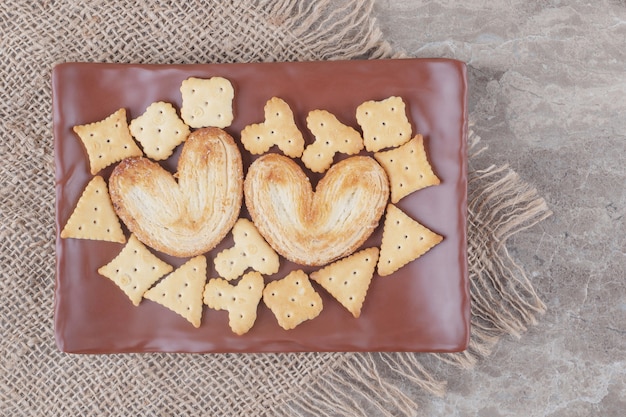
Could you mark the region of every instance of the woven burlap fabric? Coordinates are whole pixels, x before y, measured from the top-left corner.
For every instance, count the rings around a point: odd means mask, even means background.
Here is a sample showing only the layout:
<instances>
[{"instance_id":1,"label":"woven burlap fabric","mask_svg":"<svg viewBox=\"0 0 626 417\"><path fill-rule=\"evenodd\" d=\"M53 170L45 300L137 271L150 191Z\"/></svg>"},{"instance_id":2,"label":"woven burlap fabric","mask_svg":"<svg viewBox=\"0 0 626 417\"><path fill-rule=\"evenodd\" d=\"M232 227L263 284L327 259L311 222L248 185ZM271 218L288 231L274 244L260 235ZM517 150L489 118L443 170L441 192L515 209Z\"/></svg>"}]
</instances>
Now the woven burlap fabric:
<instances>
[{"instance_id":1,"label":"woven burlap fabric","mask_svg":"<svg viewBox=\"0 0 626 417\"><path fill-rule=\"evenodd\" d=\"M501 334L520 334L544 308L521 270L507 257L505 243L508 236L542 219L549 213L542 200L505 167L473 171L470 186L470 252L473 310L473 334L469 351L456 355L371 354L183 355L179 354L69 355L57 351L53 335L54 249L54 173L50 77L53 64L70 61L153 63L191 63L315 60L393 57L394 53L383 40L371 17L372 0L307 2L177 1L36 1L0 0L0 257L0 415L48 415L53 416L134 415L412 415L417 406L416 393L423 389L441 395L446 383L437 373L445 367L468 367L487 353Z\"/></svg>"}]
</instances>

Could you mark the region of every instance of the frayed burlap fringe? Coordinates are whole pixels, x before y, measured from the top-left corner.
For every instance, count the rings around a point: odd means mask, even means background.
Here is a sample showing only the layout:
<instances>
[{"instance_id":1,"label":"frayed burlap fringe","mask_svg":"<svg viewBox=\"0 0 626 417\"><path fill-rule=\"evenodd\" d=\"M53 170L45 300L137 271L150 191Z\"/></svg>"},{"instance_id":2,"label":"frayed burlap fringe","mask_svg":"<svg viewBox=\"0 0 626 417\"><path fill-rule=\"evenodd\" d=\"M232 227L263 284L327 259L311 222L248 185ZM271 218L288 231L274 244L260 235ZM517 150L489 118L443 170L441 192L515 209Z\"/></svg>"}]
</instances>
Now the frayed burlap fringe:
<instances>
[{"instance_id":1,"label":"frayed burlap fringe","mask_svg":"<svg viewBox=\"0 0 626 417\"><path fill-rule=\"evenodd\" d=\"M346 55L356 58L376 59L381 58L394 58L398 56L387 42L381 41L383 35L376 23L371 17L374 2L366 0L355 1L350 7L339 7L336 0L305 1L297 2L290 0L274 1L268 0L258 0L258 6L267 14L269 21L279 28L295 43L305 45L321 60L343 59Z\"/></svg>"},{"instance_id":2,"label":"frayed burlap fringe","mask_svg":"<svg viewBox=\"0 0 626 417\"><path fill-rule=\"evenodd\" d=\"M65 355L55 348L52 317L54 286L54 164L52 140L50 71L55 62L74 61L156 63L250 62L402 57L383 38L371 14L374 0L269 1L137 0L75 2L70 0L5 1L0 9L0 152L4 161L0 166L0 399L0 415L22 416L164 415L267 416L329 415L344 416L413 416L422 395L444 395L447 375L469 367L488 355L500 336L521 334L545 308L521 268L512 261L504 246L509 237L549 215L544 202L506 166L473 171L470 179L469 232L471 284L473 308L470 348L462 354L345 354L319 353L268 355L193 355L171 354L121 355Z\"/></svg>"},{"instance_id":3,"label":"frayed burlap fringe","mask_svg":"<svg viewBox=\"0 0 626 417\"><path fill-rule=\"evenodd\" d=\"M412 416L419 405L415 395L411 396L405 386L409 384L437 396L444 396L447 381L436 376L448 373L441 368L447 366L470 369L481 359L489 356L494 346L502 336L508 335L519 338L529 325L537 324L536 316L545 313L545 305L539 298L521 266L514 261L507 251L506 242L513 235L536 224L551 215L546 203L531 186L505 165L481 170L470 170L468 185L468 258L470 277L472 324L469 348L465 352L440 354L386 353L370 354L345 354L342 364L312 382L307 390L295 394L283 408L272 414L290 416L331 415L345 417L357 415ZM479 148L479 137L470 131L468 140L470 161L487 148Z\"/></svg>"}]
</instances>

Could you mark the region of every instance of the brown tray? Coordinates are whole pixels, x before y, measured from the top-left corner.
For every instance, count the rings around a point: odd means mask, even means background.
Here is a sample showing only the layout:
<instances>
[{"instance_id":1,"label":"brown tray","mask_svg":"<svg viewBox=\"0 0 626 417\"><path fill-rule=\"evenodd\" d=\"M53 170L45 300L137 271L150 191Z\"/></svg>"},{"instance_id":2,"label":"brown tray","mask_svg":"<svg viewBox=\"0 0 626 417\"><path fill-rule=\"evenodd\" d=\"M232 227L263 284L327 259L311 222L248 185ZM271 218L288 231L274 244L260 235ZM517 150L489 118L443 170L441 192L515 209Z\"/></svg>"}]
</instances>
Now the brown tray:
<instances>
[{"instance_id":1,"label":"brown tray","mask_svg":"<svg viewBox=\"0 0 626 417\"><path fill-rule=\"evenodd\" d=\"M56 243L55 336L60 351L80 353L163 352L277 352L300 351L432 351L447 352L464 350L469 342L470 310L466 239L467 160L466 156L467 98L466 68L464 63L446 59L409 59L399 60L236 64L158 65L64 63L53 68L53 108L56 172ZM205 308L201 327L197 329L175 313L146 299L136 308L115 284L97 273L97 269L115 257L123 246L115 243L59 238L60 233L88 181L92 178L83 146L72 130L72 126L100 120L122 107L127 109L129 121L138 116L155 100L169 101L180 110L181 100L179 88L183 80L191 76L206 78L219 75L229 79L235 87L234 122L227 130L236 140L245 125L262 121L264 103L276 95L290 104L300 128L309 144L313 139L304 122L308 111L320 108L334 113L340 121L359 129L355 115L356 107L364 101L396 95L404 98L414 133L423 133L429 159L442 184L415 192L397 205L410 216L444 237L444 241L420 258L388 277L374 276L360 318L356 319L314 282L324 302L323 313L288 332L279 327L273 314L260 302L256 324L247 334L238 337L229 330L227 312ZM297 267L311 273L315 268L298 266L283 260L280 271L265 281L280 278ZM208 279L216 275L211 263L217 251L232 245L230 234L215 250L208 253ZM379 227L363 247L381 244L382 218ZM152 251L175 267L187 261ZM180 149L163 165L173 173ZM245 171L253 158L241 147ZM108 180L110 167L100 173ZM244 207L240 216L249 217ZM313 185L320 178L312 175Z\"/></svg>"}]
</instances>

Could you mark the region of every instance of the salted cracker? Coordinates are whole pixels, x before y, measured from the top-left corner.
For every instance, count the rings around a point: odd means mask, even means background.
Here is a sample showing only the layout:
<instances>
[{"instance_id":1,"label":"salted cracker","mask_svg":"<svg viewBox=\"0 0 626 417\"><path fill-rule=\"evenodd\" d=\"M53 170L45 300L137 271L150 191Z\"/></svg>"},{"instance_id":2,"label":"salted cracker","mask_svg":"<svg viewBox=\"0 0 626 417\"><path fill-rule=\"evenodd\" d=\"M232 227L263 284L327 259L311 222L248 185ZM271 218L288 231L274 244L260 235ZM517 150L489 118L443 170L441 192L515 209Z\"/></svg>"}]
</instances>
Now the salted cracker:
<instances>
[{"instance_id":1,"label":"salted cracker","mask_svg":"<svg viewBox=\"0 0 626 417\"><path fill-rule=\"evenodd\" d=\"M191 259L167 276L144 294L144 298L148 299L164 306L185 318L196 328L200 327L202 315L203 301L203 292L206 279L206 274L207 264L206 259L202 254Z\"/></svg>"},{"instance_id":2,"label":"salted cracker","mask_svg":"<svg viewBox=\"0 0 626 417\"><path fill-rule=\"evenodd\" d=\"M360 316L362 307L375 270L379 254L379 248L373 247L359 251L310 274L311 279L319 284L327 291L349 311L356 319Z\"/></svg>"},{"instance_id":3,"label":"salted cracker","mask_svg":"<svg viewBox=\"0 0 626 417\"><path fill-rule=\"evenodd\" d=\"M434 173L431 166L428 161L424 145L424 141L422 135L418 134L408 142L398 147L388 151L380 152L374 154L375 158L385 170L390 180L391 201L395 204L406 196L416 191L426 187L440 184L440 180Z\"/></svg>"},{"instance_id":4,"label":"salted cracker","mask_svg":"<svg viewBox=\"0 0 626 417\"><path fill-rule=\"evenodd\" d=\"M218 274L225 279L229 281L235 279L243 274L247 268L251 268L266 275L270 275L278 272L280 264L278 255L264 239L250 220L241 217L235 224L232 230L234 242L234 246L218 253L214 260L215 268Z\"/></svg>"},{"instance_id":5,"label":"salted cracker","mask_svg":"<svg viewBox=\"0 0 626 417\"><path fill-rule=\"evenodd\" d=\"M292 158L300 157L304 149L304 139L295 122L293 113L288 104L283 100L277 97L272 97L266 104L264 108L265 118L265 122L246 126L241 133L241 141L246 150L257 155L267 152L271 147L275 145L286 155Z\"/></svg>"},{"instance_id":6,"label":"salted cracker","mask_svg":"<svg viewBox=\"0 0 626 417\"><path fill-rule=\"evenodd\" d=\"M139 305L145 292L160 278L174 270L172 266L164 262L157 257L132 234L127 243L122 250L112 261L98 269L98 273L112 280L129 298L135 306Z\"/></svg>"},{"instance_id":7,"label":"salted cracker","mask_svg":"<svg viewBox=\"0 0 626 417\"><path fill-rule=\"evenodd\" d=\"M350 155L356 154L362 150L364 146L360 133L351 127L345 125L338 120L334 114L324 110L312 110L307 117L307 125L309 129L313 134L315 138L315 142L307 146L302 155L302 160L305 165L314 172L323 173L332 165L335 153L339 152Z\"/></svg>"},{"instance_id":8,"label":"salted cracker","mask_svg":"<svg viewBox=\"0 0 626 417\"><path fill-rule=\"evenodd\" d=\"M93 176L104 168L123 159L130 157L143 155L141 150L134 141L130 133L127 121L126 110L122 108L101 121L83 125L74 126L73 130L80 138L87 152L90 165L90 171Z\"/></svg>"},{"instance_id":9,"label":"salted cracker","mask_svg":"<svg viewBox=\"0 0 626 417\"><path fill-rule=\"evenodd\" d=\"M356 116L358 123L362 128L365 147L367 151L376 152L384 148L399 146L411 139L412 132L412 128L406 114L406 106L401 97L393 96L380 101L368 101L363 103L357 107Z\"/></svg>"},{"instance_id":10,"label":"salted cracker","mask_svg":"<svg viewBox=\"0 0 626 417\"><path fill-rule=\"evenodd\" d=\"M208 79L203 79L194 77L190 77L183 81L180 88L182 99L181 116L185 123L192 128L213 127L224 128L230 126L234 118L233 111L233 107L234 89L230 81L222 77L215 76Z\"/></svg>"},{"instance_id":11,"label":"salted cracker","mask_svg":"<svg viewBox=\"0 0 626 417\"><path fill-rule=\"evenodd\" d=\"M280 326L285 330L289 330L294 328L306 320L310 320L318 316L321 312L323 308L322 299L312 286L307 275L301 270L297 270L290 273L282 279L268 283L263 291L263 301L274 314Z\"/></svg>"},{"instance_id":12,"label":"salted cracker","mask_svg":"<svg viewBox=\"0 0 626 417\"><path fill-rule=\"evenodd\" d=\"M225 279L219 278L210 279L208 283L205 287L203 299L205 304L213 309L220 310L227 310L229 314L229 325L231 329L235 334L240 335L247 333L255 323L257 315L257 307L261 299L264 286L264 281L262 276L259 272L253 271L243 276L237 285L231 285Z\"/></svg>"},{"instance_id":13,"label":"salted cracker","mask_svg":"<svg viewBox=\"0 0 626 417\"><path fill-rule=\"evenodd\" d=\"M129 126L131 134L139 141L145 154L154 160L163 160L168 158L176 147L186 139L190 132L189 128L178 116L175 108L169 103L160 101L151 104L142 115L132 120Z\"/></svg>"},{"instance_id":14,"label":"salted cracker","mask_svg":"<svg viewBox=\"0 0 626 417\"><path fill-rule=\"evenodd\" d=\"M388 276L408 263L420 257L443 240L443 237L425 227L407 215L393 204L389 204L387 208L379 260L378 261L378 274L381 276Z\"/></svg>"},{"instance_id":15,"label":"salted cracker","mask_svg":"<svg viewBox=\"0 0 626 417\"><path fill-rule=\"evenodd\" d=\"M98 240L122 243L127 242L118 218L115 212L110 198L105 180L100 176L95 176L87 185L78 201L74 210L60 234L61 238L70 238Z\"/></svg>"}]
</instances>

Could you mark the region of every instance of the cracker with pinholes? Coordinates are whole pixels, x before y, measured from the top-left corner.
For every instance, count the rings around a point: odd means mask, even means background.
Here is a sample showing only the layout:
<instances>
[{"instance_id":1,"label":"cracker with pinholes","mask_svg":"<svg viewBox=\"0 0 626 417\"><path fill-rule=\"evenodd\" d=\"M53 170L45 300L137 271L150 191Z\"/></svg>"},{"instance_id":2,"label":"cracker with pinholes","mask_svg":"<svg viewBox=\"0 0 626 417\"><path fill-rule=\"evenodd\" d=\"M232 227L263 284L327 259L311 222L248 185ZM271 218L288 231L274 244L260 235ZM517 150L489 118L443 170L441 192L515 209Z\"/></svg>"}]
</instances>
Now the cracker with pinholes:
<instances>
[{"instance_id":1,"label":"cracker with pinholes","mask_svg":"<svg viewBox=\"0 0 626 417\"><path fill-rule=\"evenodd\" d=\"M98 240L122 243L127 242L118 218L115 212L109 195L106 183L101 176L95 176L87 185L78 201L74 210L60 234L61 238L70 238Z\"/></svg>"},{"instance_id":2,"label":"cracker with pinholes","mask_svg":"<svg viewBox=\"0 0 626 417\"><path fill-rule=\"evenodd\" d=\"M234 118L233 111L233 107L234 89L231 83L227 79L220 77L214 77L206 79L191 77L182 82L180 89L182 96L181 116L185 123L192 128L211 127L215 127L224 128L230 126Z\"/></svg>"},{"instance_id":3,"label":"cracker with pinholes","mask_svg":"<svg viewBox=\"0 0 626 417\"><path fill-rule=\"evenodd\" d=\"M264 284L263 278L259 272L254 271L245 274L236 286L231 285L225 280L221 278L212 278L205 287L204 294L204 303L211 308L218 310L227 310L229 313L229 325L231 329L235 334L240 335L247 333L255 323L257 315L257 307L262 295Z\"/></svg>"},{"instance_id":4,"label":"cracker with pinholes","mask_svg":"<svg viewBox=\"0 0 626 417\"><path fill-rule=\"evenodd\" d=\"M383 231L382 243L378 263L378 274L381 276L388 276L405 265L423 255L443 240L443 237L432 231L410 217L398 208L390 203L387 208Z\"/></svg>"},{"instance_id":5,"label":"cracker with pinholes","mask_svg":"<svg viewBox=\"0 0 626 417\"><path fill-rule=\"evenodd\" d=\"M250 220L242 218L237 221L232 230L234 245L232 248L226 249L217 254L214 260L215 268L220 276L229 281L235 279L243 274L248 267L267 275L277 273L280 265L279 256L264 239Z\"/></svg>"},{"instance_id":6,"label":"cracker with pinholes","mask_svg":"<svg viewBox=\"0 0 626 417\"><path fill-rule=\"evenodd\" d=\"M125 108L121 108L103 120L85 125L74 126L73 130L79 137L84 145L87 152L90 165L90 171L93 176L104 168L123 159L130 157L143 155L141 150L134 141L129 130Z\"/></svg>"},{"instance_id":7,"label":"cracker with pinholes","mask_svg":"<svg viewBox=\"0 0 626 417\"><path fill-rule=\"evenodd\" d=\"M263 291L263 301L274 314L280 326L285 330L289 330L294 328L306 320L310 320L318 316L321 312L323 308L322 299L312 286L307 275L301 270L297 270L290 273L282 279L268 283Z\"/></svg>"},{"instance_id":8,"label":"cracker with pinholes","mask_svg":"<svg viewBox=\"0 0 626 417\"><path fill-rule=\"evenodd\" d=\"M155 102L150 105L142 115L131 121L129 128L131 133L141 144L146 155L154 160L163 160L168 158L172 153L175 147L184 141L189 134L189 127L179 118L175 109L170 103L162 102Z\"/></svg>"},{"instance_id":9,"label":"cracker with pinholes","mask_svg":"<svg viewBox=\"0 0 626 417\"><path fill-rule=\"evenodd\" d=\"M418 134L413 139L397 148L387 151L375 153L374 157L381 165L385 170L389 178L390 182L391 199L392 203L396 203L406 196L416 191L426 187L440 184L440 180L434 173L431 166L428 161L424 145L424 141L422 135Z\"/></svg>"},{"instance_id":10,"label":"cracker with pinholes","mask_svg":"<svg viewBox=\"0 0 626 417\"><path fill-rule=\"evenodd\" d=\"M286 155L292 158L300 157L304 149L304 138L297 126L295 122L293 113L288 104L283 100L274 96L266 104L264 108L265 122L246 126L241 133L241 141L246 150L256 155L262 154L268 151L271 147L275 145Z\"/></svg>"},{"instance_id":11,"label":"cracker with pinholes","mask_svg":"<svg viewBox=\"0 0 626 417\"><path fill-rule=\"evenodd\" d=\"M360 251L333 263L321 269L310 274L310 278L318 283L338 301L356 318L360 316L362 307L375 270L379 254L379 249L375 247L371 247Z\"/></svg>"},{"instance_id":12,"label":"cracker with pinholes","mask_svg":"<svg viewBox=\"0 0 626 417\"><path fill-rule=\"evenodd\" d=\"M203 292L206 280L206 273L207 265L206 258L202 255L191 259L167 276L144 294L144 298L151 300L169 309L178 314L190 322L196 328L200 327L202 315L203 301Z\"/></svg>"},{"instance_id":13,"label":"cracker with pinholes","mask_svg":"<svg viewBox=\"0 0 626 417\"><path fill-rule=\"evenodd\" d=\"M363 103L357 107L356 116L358 123L362 128L365 147L367 151L376 152L382 149L401 145L411 139L412 132L412 128L406 114L406 107L404 101L399 97L393 96L381 101L368 101Z\"/></svg>"},{"instance_id":14,"label":"cracker with pinholes","mask_svg":"<svg viewBox=\"0 0 626 417\"><path fill-rule=\"evenodd\" d=\"M153 254L133 235L131 235L127 244L117 256L112 261L98 269L98 273L112 280L129 298L135 306L139 305L145 292L160 278L174 270L172 266L162 261Z\"/></svg>"},{"instance_id":15,"label":"cracker with pinholes","mask_svg":"<svg viewBox=\"0 0 626 417\"><path fill-rule=\"evenodd\" d=\"M307 117L307 125L309 129L315 137L315 142L307 146L302 155L302 160L305 165L314 172L322 173L326 171L332 164L335 153L339 152L350 155L356 154L362 150L364 146L360 133L351 127L344 125L330 112L323 110L315 110L310 112Z\"/></svg>"}]
</instances>

